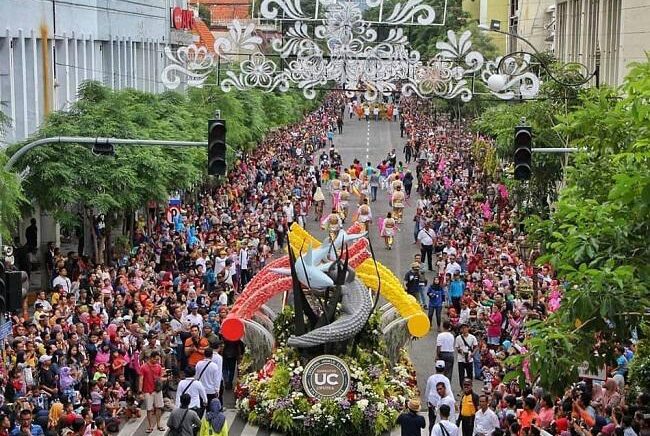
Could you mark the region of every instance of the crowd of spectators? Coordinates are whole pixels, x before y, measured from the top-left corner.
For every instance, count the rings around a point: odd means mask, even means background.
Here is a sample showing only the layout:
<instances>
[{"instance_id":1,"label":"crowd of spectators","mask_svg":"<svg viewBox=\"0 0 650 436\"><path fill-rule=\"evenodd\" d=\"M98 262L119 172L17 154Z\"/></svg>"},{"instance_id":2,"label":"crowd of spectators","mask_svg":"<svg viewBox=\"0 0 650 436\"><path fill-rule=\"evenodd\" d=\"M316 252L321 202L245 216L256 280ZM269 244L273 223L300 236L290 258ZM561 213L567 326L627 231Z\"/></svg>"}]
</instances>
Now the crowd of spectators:
<instances>
[{"instance_id":1,"label":"crowd of spectators","mask_svg":"<svg viewBox=\"0 0 650 436\"><path fill-rule=\"evenodd\" d=\"M650 394L641 394L636 402L625 403L625 383L628 363L633 357L635 349L632 341L617 345L617 356L612 356L605 380L585 378L566 388L565 395L552 396L536 384L524 360L525 386L516 381L505 382L504 377L513 367L506 361L509 356L525 353L526 321L545 318L562 304L562 285L548 264L533 270L530 259L522 259L519 248L523 240L504 185L489 178L476 163L472 151L472 144L476 138L463 120L451 120L443 115L434 120L431 113L416 99L401 104L407 142L405 148L415 159L418 191L413 236L420 249L414 256L412 268L405 276L405 286L428 311L437 339L432 362L435 372L429 379L422 397L428 411L430 434L438 436L498 435L503 434L622 435L649 434ZM401 421L416 428L415 435L424 425L415 412L405 414ZM483 381L481 392L474 392L475 380ZM417 400L409 408L419 410ZM452 386L451 379L458 379L458 385Z\"/></svg>"},{"instance_id":2,"label":"crowd of spectators","mask_svg":"<svg viewBox=\"0 0 650 436\"><path fill-rule=\"evenodd\" d=\"M161 426L160 417L163 408L180 407L183 394L192 396L190 407L200 413L226 390L232 389L236 368L244 352L244 343L224 341L219 334L220 322L245 285L276 251L284 247L289 226L307 214L320 172L311 163L311 154L326 145L328 134L336 129L346 105L342 94L330 93L321 106L298 123L273 131L251 154L239 157L223 184L187 195L179 205L150 213L150 221L138 223L131 253L108 263L95 263L77 253L64 254L51 244L45 254L51 288L39 292L34 304L12 317L13 330L6 340L0 403L0 434L99 435L118 430L120 424L147 411L148 433Z\"/></svg>"}]
</instances>

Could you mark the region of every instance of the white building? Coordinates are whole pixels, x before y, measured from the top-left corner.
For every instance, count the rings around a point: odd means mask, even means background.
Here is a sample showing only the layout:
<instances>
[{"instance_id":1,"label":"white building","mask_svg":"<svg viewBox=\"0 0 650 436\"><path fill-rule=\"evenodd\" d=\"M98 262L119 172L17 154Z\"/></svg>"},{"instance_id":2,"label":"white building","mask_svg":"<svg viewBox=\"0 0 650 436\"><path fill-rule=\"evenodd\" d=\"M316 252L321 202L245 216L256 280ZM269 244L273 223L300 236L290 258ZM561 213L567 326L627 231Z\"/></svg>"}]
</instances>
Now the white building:
<instances>
[{"instance_id":1,"label":"white building","mask_svg":"<svg viewBox=\"0 0 650 436\"><path fill-rule=\"evenodd\" d=\"M554 14L555 6L555 0L510 0L510 5L508 31L524 38L532 44L535 49L541 52L553 51L554 32L555 18ZM510 52L521 50L530 51L530 47L520 40L510 37L508 48Z\"/></svg>"},{"instance_id":2,"label":"white building","mask_svg":"<svg viewBox=\"0 0 650 436\"><path fill-rule=\"evenodd\" d=\"M164 46L171 43L189 43L193 40L190 32L173 30L171 16L173 7L187 8L187 0L0 0L0 103L0 109L12 119L12 125L3 140L9 143L19 141L34 133L49 111L63 109L75 100L78 87L84 80L97 80L115 89L131 88L152 92L163 91L159 76L167 61L163 51Z\"/></svg>"},{"instance_id":3,"label":"white building","mask_svg":"<svg viewBox=\"0 0 650 436\"><path fill-rule=\"evenodd\" d=\"M555 39L555 55L564 62L579 62L593 69L600 54L600 80L601 84L617 85L621 84L628 71L629 64L633 62L645 62L646 53L650 48L650 27L648 20L650 16L650 1L646 0L557 0L556 8Z\"/></svg>"}]
</instances>

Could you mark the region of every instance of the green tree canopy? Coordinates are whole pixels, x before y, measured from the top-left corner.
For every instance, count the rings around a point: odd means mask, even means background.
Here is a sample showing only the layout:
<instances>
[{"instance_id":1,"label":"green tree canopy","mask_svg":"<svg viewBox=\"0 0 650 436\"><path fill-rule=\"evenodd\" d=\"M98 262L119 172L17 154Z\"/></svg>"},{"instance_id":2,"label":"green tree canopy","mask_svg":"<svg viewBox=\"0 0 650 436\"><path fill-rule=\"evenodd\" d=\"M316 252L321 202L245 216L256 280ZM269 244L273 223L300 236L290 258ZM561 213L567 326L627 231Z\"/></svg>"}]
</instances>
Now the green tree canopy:
<instances>
[{"instance_id":1,"label":"green tree canopy","mask_svg":"<svg viewBox=\"0 0 650 436\"><path fill-rule=\"evenodd\" d=\"M267 94L257 91L224 93L216 87L189 90L187 95L171 92L152 94L131 90L114 91L96 82L86 82L80 87L78 100L68 110L51 114L36 135L27 141L53 136L111 137L195 141L205 141L207 137L207 121L219 109L228 126L227 138L231 155L258 142L270 128L297 120L318 102L299 99L291 93L285 95ZM202 148L173 149L147 146L116 146L116 156L112 158L95 156L88 147L77 144L53 144L33 150L22 158L17 165L18 170L29 168L24 184L26 195L64 222L77 218L67 210L70 205L79 204L102 213L120 216L143 206L150 200L166 200L171 192L190 188L204 180L206 164L206 150ZM18 144L10 148L11 153L24 144Z\"/></svg>"},{"instance_id":2,"label":"green tree canopy","mask_svg":"<svg viewBox=\"0 0 650 436\"><path fill-rule=\"evenodd\" d=\"M0 236L6 240L10 240L11 235L20 216L20 207L24 202L24 198L19 178L17 174L3 170L7 159L6 154L4 150L0 150ZM6 130L11 124L11 119L4 113L0 110L0 139L4 136Z\"/></svg>"},{"instance_id":3,"label":"green tree canopy","mask_svg":"<svg viewBox=\"0 0 650 436\"><path fill-rule=\"evenodd\" d=\"M571 132L561 131L556 128L562 123L564 116L570 113L580 106L579 90L556 83L542 70L539 75L543 82L538 96L535 100L506 102L487 107L473 122L473 129L482 134L492 138L497 149L497 155L506 162L511 162L513 155L514 128L525 119L525 124L533 128L533 146L539 148L560 148L569 146L571 139ZM537 213L547 217L550 202L557 200L558 186L563 177L562 159L567 155L536 153L533 157L533 177L525 185L509 179L509 187L519 201L527 200L527 209L524 213ZM565 68L551 57L544 55L543 61L555 77L568 82L575 82L577 79L575 70Z\"/></svg>"},{"instance_id":4,"label":"green tree canopy","mask_svg":"<svg viewBox=\"0 0 650 436\"><path fill-rule=\"evenodd\" d=\"M16 173L3 169L7 159L5 152L0 152L0 236L6 241L11 241L11 236L21 215L21 207L25 202L19 177Z\"/></svg>"},{"instance_id":5,"label":"green tree canopy","mask_svg":"<svg viewBox=\"0 0 650 436\"><path fill-rule=\"evenodd\" d=\"M583 94L574 110L562 116L555 132L570 139L569 145L583 148L568 171L566 188L562 190L554 212L549 219L531 218L527 224L531 237L544 245L546 252L537 262L550 262L567 285L560 309L544 321L530 324L532 337L527 342L532 373L540 375L543 386L559 392L575 380L578 365L586 361L594 368L607 364L613 365L615 356L612 347L618 342L626 341L649 324L644 312L650 305L648 286L650 280L650 129L650 61L633 66L621 89L591 89Z\"/></svg>"}]
</instances>

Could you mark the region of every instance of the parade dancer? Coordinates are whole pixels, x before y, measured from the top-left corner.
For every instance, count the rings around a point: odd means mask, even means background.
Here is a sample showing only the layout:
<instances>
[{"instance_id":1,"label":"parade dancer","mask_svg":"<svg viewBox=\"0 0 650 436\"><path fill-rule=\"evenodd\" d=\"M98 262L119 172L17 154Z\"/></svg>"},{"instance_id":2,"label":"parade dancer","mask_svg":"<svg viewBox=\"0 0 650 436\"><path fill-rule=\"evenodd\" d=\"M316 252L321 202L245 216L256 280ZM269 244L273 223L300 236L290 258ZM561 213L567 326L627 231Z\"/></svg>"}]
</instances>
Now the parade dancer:
<instances>
[{"instance_id":1,"label":"parade dancer","mask_svg":"<svg viewBox=\"0 0 650 436\"><path fill-rule=\"evenodd\" d=\"M356 216L356 220L362 227L363 231L369 231L369 226L372 221L372 214L370 206L367 203L368 199L365 199L363 204L358 208Z\"/></svg>"},{"instance_id":2,"label":"parade dancer","mask_svg":"<svg viewBox=\"0 0 650 436\"><path fill-rule=\"evenodd\" d=\"M384 238L386 249L391 250L393 245L396 228L396 223L392 216L392 213L389 211L386 217L381 224L381 230L380 234Z\"/></svg>"},{"instance_id":3,"label":"parade dancer","mask_svg":"<svg viewBox=\"0 0 650 436\"><path fill-rule=\"evenodd\" d=\"M402 221L405 197L401 184L397 184L391 198L392 202L393 214L397 223L401 223Z\"/></svg>"},{"instance_id":4,"label":"parade dancer","mask_svg":"<svg viewBox=\"0 0 650 436\"><path fill-rule=\"evenodd\" d=\"M350 193L346 186L341 190L340 195L339 210L343 224L344 224L348 214L349 208L349 203Z\"/></svg>"},{"instance_id":5,"label":"parade dancer","mask_svg":"<svg viewBox=\"0 0 650 436\"><path fill-rule=\"evenodd\" d=\"M321 221L323 216L325 198L320 186L317 186L313 197L315 206L315 221Z\"/></svg>"},{"instance_id":6,"label":"parade dancer","mask_svg":"<svg viewBox=\"0 0 650 436\"><path fill-rule=\"evenodd\" d=\"M342 227L342 223L339 212L336 208L332 208L331 213L323 221L321 225L322 229L327 231L329 236L331 240L335 240L337 237Z\"/></svg>"}]
</instances>

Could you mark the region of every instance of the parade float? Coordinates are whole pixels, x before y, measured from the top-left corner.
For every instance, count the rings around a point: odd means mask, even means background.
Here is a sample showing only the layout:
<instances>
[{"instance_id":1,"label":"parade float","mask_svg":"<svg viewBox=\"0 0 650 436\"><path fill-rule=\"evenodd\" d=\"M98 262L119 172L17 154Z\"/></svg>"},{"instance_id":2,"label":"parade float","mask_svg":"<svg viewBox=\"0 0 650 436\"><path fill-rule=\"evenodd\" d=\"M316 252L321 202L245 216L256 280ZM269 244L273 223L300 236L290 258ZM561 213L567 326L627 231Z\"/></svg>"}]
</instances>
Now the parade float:
<instances>
[{"instance_id":1,"label":"parade float","mask_svg":"<svg viewBox=\"0 0 650 436\"><path fill-rule=\"evenodd\" d=\"M398 278L374 258L372 246L358 225L330 232L329 238L321 243L296 224L290 230L288 254L272 262L257 274L244 290L222 325L222 334L228 341L244 340L248 350L239 370L239 381L235 388L236 406L239 414L250 423L292 435L377 435L392 429L408 398L419 397L415 371L404 348L409 338L427 335L430 321L414 297L407 294ZM269 300L281 294L285 305L277 315L266 304Z\"/></svg>"}]
</instances>

